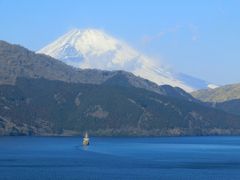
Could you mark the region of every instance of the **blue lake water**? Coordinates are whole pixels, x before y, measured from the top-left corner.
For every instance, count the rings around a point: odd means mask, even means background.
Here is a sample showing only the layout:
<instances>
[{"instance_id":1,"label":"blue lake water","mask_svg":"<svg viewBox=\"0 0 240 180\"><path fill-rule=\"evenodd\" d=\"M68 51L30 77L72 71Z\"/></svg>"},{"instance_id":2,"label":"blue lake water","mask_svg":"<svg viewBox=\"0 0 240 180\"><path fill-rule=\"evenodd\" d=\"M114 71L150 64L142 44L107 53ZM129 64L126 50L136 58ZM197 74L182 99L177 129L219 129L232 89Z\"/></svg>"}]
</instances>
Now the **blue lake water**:
<instances>
[{"instance_id":1,"label":"blue lake water","mask_svg":"<svg viewBox=\"0 0 240 180\"><path fill-rule=\"evenodd\" d=\"M0 137L0 179L9 180L43 180L47 180L98 179L180 179L204 179L208 180L223 179L231 180L232 179L240 179L240 137L171 137L149 138L91 138L91 145L85 148L81 146L82 137Z\"/></svg>"}]
</instances>

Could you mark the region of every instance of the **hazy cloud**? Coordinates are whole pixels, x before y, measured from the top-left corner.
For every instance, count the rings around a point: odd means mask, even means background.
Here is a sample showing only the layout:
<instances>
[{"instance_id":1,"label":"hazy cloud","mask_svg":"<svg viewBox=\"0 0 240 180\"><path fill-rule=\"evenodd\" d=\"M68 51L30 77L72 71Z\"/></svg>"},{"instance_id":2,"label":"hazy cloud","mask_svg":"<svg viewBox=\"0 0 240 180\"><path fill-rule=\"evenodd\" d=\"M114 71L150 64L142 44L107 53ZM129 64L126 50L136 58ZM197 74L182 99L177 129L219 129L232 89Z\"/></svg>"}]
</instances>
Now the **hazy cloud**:
<instances>
[{"instance_id":1,"label":"hazy cloud","mask_svg":"<svg viewBox=\"0 0 240 180\"><path fill-rule=\"evenodd\" d=\"M154 41L158 41L159 40L163 37L170 34L174 34L179 32L182 31L188 31L189 33L189 35L192 41L194 42L198 41L200 37L199 34L199 30L198 26L197 26L193 24L190 24L186 25L177 25L173 27L167 28L163 30L158 32L157 34L149 35L144 35L141 39L141 44L143 45L147 45L152 42Z\"/></svg>"},{"instance_id":2,"label":"hazy cloud","mask_svg":"<svg viewBox=\"0 0 240 180\"><path fill-rule=\"evenodd\" d=\"M142 41L143 44L147 44L151 42L159 39L164 36L165 32L161 31L163 32L160 32L154 35L147 35L143 36L141 41Z\"/></svg>"},{"instance_id":3,"label":"hazy cloud","mask_svg":"<svg viewBox=\"0 0 240 180\"><path fill-rule=\"evenodd\" d=\"M168 28L157 33L158 34L150 35L144 35L141 40L142 44L145 45L154 41L156 41L160 39L164 36L170 33L174 33L178 32L181 27L182 26L177 25L176 26Z\"/></svg>"},{"instance_id":4,"label":"hazy cloud","mask_svg":"<svg viewBox=\"0 0 240 180\"><path fill-rule=\"evenodd\" d=\"M188 27L191 34L191 37L192 41L197 41L199 38L199 30L198 26L197 26L193 24L189 24Z\"/></svg>"}]
</instances>

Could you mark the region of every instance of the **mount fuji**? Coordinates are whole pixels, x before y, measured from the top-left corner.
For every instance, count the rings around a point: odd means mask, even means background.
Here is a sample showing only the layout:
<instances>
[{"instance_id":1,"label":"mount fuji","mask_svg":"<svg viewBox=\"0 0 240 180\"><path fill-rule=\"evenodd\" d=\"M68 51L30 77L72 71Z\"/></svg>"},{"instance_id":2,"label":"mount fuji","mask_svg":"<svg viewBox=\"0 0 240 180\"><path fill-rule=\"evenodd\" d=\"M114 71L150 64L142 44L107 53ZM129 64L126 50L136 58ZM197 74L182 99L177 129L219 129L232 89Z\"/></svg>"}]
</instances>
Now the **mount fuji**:
<instances>
[{"instance_id":1,"label":"mount fuji","mask_svg":"<svg viewBox=\"0 0 240 180\"><path fill-rule=\"evenodd\" d=\"M109 35L103 31L95 29L87 29L81 30L77 29L73 29L53 42L48 45L37 52L51 56L64 62L69 65L79 68L85 69L116 70L122 70L131 72L136 75L157 83L158 85L162 85L166 84L175 87L179 87L183 89L188 92L191 92L200 89L211 88L215 88L216 86L205 81L182 73L177 73L167 68L163 65L158 63L152 58L149 57L129 46L128 44Z\"/></svg>"}]
</instances>

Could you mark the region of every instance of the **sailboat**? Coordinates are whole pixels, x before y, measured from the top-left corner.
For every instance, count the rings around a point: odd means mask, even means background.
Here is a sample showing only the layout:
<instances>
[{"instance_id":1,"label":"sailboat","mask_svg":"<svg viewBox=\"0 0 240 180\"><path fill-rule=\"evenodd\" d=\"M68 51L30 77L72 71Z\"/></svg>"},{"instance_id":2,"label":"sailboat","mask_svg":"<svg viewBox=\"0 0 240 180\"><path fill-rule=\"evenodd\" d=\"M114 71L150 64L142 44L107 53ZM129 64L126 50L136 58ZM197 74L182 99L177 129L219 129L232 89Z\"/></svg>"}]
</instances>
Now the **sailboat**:
<instances>
[{"instance_id":1,"label":"sailboat","mask_svg":"<svg viewBox=\"0 0 240 180\"><path fill-rule=\"evenodd\" d=\"M86 132L83 139L83 144L84 146L88 146L89 144L90 138L89 140L88 133Z\"/></svg>"}]
</instances>

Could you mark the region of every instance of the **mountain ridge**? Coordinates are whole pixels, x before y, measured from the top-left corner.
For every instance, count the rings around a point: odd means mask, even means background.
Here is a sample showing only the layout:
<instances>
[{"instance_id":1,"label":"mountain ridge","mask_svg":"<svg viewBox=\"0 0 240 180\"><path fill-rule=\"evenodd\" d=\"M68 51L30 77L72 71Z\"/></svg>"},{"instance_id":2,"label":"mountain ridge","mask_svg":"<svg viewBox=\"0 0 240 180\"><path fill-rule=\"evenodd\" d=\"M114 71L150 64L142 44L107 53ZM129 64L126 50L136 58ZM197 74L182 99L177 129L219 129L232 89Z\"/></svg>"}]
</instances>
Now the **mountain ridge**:
<instances>
[{"instance_id":1,"label":"mountain ridge","mask_svg":"<svg viewBox=\"0 0 240 180\"><path fill-rule=\"evenodd\" d=\"M183 90L179 88L174 88L168 85L161 86L124 71L115 71L83 70L71 67L57 60L45 55L37 54L19 46L0 41L0 135L76 135L82 134L86 130L93 135L115 136L155 136L198 135L227 135L240 134L240 116L228 113L206 105L201 103Z\"/></svg>"},{"instance_id":2,"label":"mountain ridge","mask_svg":"<svg viewBox=\"0 0 240 180\"><path fill-rule=\"evenodd\" d=\"M119 85L97 84L65 83L66 82L41 78L35 79L17 78L15 85L0 85L0 135L77 135L81 134L87 130L91 135L102 136L170 136L197 135L227 135L240 134L240 116L229 114L223 111L208 107L201 104L169 96L164 96L144 89Z\"/></svg>"},{"instance_id":3,"label":"mountain ridge","mask_svg":"<svg viewBox=\"0 0 240 180\"><path fill-rule=\"evenodd\" d=\"M164 88L150 81L136 76L131 73L123 71L105 71L94 69L81 69L66 65L66 64L49 56L35 53L21 46L17 45L13 45L8 43L4 41L0 41L0 64L1 62L0 71L0 84L14 84L17 77L39 78L40 77L45 78L51 80L59 80L67 82L76 83L82 83L99 84L104 83L108 79L113 77L119 74L126 77L128 81L132 86L141 88L153 91L164 95L169 95ZM177 93L179 98L187 98L188 100L195 101L193 97L178 88L171 87L173 92L174 90L176 95Z\"/></svg>"}]
</instances>

